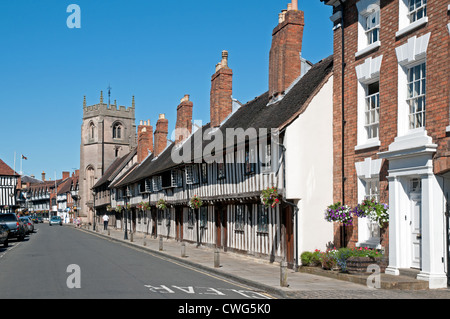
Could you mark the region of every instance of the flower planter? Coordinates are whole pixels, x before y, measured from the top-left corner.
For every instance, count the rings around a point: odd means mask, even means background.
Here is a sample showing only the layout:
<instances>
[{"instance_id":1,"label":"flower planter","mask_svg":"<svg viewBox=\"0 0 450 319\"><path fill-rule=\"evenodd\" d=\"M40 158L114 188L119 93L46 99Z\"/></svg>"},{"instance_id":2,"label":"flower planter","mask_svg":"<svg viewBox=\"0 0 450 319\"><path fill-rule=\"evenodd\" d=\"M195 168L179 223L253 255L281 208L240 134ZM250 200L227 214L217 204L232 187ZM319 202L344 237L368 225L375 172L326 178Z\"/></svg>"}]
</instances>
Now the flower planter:
<instances>
[{"instance_id":1,"label":"flower planter","mask_svg":"<svg viewBox=\"0 0 450 319\"><path fill-rule=\"evenodd\" d=\"M347 271L350 273L367 273L368 271L368 267L371 265L375 264L379 266L380 268L380 272L383 274L387 266L387 260L384 258L362 257L351 257L349 258L348 258L346 263L347 267Z\"/></svg>"}]
</instances>

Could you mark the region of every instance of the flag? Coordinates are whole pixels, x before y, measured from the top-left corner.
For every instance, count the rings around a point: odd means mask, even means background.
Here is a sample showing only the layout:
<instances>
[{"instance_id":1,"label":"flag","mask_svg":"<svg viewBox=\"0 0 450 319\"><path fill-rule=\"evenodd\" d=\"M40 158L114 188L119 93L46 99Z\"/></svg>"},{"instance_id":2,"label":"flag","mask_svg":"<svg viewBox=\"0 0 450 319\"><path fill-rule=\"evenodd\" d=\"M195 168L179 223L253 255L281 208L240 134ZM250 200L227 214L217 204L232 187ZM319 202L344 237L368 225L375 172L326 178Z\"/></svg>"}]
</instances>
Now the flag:
<instances>
[{"instance_id":1,"label":"flag","mask_svg":"<svg viewBox=\"0 0 450 319\"><path fill-rule=\"evenodd\" d=\"M26 158L22 153L22 159L23 159L27 160L27 156Z\"/></svg>"}]
</instances>

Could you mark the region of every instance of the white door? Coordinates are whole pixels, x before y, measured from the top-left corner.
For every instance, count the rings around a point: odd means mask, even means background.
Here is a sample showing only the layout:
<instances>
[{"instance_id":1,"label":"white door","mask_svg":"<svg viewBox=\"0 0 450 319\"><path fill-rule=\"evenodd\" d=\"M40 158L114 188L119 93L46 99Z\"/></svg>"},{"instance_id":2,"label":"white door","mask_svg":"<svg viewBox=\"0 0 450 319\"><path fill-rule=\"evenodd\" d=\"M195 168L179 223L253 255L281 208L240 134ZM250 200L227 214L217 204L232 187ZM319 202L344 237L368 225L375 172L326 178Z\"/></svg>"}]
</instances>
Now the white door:
<instances>
[{"instance_id":1,"label":"white door","mask_svg":"<svg viewBox=\"0 0 450 319\"><path fill-rule=\"evenodd\" d=\"M411 221L410 219L411 232L412 254L411 267L421 269L421 214L421 195L416 193L412 193L411 196Z\"/></svg>"}]
</instances>

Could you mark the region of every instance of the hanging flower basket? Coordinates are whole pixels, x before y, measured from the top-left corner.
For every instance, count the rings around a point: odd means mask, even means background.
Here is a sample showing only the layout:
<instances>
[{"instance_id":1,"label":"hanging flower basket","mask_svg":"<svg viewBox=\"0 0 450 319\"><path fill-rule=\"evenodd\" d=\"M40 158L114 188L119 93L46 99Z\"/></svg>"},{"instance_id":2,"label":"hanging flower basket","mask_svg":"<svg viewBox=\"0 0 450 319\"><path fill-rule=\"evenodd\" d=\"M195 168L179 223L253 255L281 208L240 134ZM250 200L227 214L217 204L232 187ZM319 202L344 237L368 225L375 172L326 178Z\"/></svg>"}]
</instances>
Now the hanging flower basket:
<instances>
[{"instance_id":1,"label":"hanging flower basket","mask_svg":"<svg viewBox=\"0 0 450 319\"><path fill-rule=\"evenodd\" d=\"M116 212L121 213L123 209L123 206L121 205L117 205L115 209Z\"/></svg>"},{"instance_id":2,"label":"hanging flower basket","mask_svg":"<svg viewBox=\"0 0 450 319\"><path fill-rule=\"evenodd\" d=\"M145 203L143 202L141 202L138 204L137 205L138 210L143 211L144 209Z\"/></svg>"},{"instance_id":3,"label":"hanging flower basket","mask_svg":"<svg viewBox=\"0 0 450 319\"><path fill-rule=\"evenodd\" d=\"M263 204L267 207L274 207L278 204L280 203L280 196L276 187L268 187L267 189L263 190L260 197L261 199L262 204Z\"/></svg>"},{"instance_id":4,"label":"hanging flower basket","mask_svg":"<svg viewBox=\"0 0 450 319\"><path fill-rule=\"evenodd\" d=\"M165 200L162 198L158 200L157 205L156 205L158 209L165 210L167 208L167 204Z\"/></svg>"},{"instance_id":5,"label":"hanging flower basket","mask_svg":"<svg viewBox=\"0 0 450 319\"><path fill-rule=\"evenodd\" d=\"M343 205L339 202L329 206L328 207L325 212L325 219L330 222L337 222L341 223L345 226L349 226L353 224L353 220L352 211L351 211L349 206L345 205Z\"/></svg>"},{"instance_id":6,"label":"hanging flower basket","mask_svg":"<svg viewBox=\"0 0 450 319\"><path fill-rule=\"evenodd\" d=\"M189 207L192 209L196 209L200 208L203 204L202 200L196 195L195 195L190 199L189 203Z\"/></svg>"},{"instance_id":7,"label":"hanging flower basket","mask_svg":"<svg viewBox=\"0 0 450 319\"><path fill-rule=\"evenodd\" d=\"M150 210L150 203L148 202L144 202L143 205L143 209L146 210Z\"/></svg>"},{"instance_id":8,"label":"hanging flower basket","mask_svg":"<svg viewBox=\"0 0 450 319\"><path fill-rule=\"evenodd\" d=\"M107 209L108 212L112 211L112 208L109 204L106 209Z\"/></svg>"},{"instance_id":9,"label":"hanging flower basket","mask_svg":"<svg viewBox=\"0 0 450 319\"><path fill-rule=\"evenodd\" d=\"M354 214L359 217L366 217L375 222L382 228L389 222L388 204L379 203L373 198L371 199L365 199L362 203L357 205L354 210Z\"/></svg>"},{"instance_id":10,"label":"hanging flower basket","mask_svg":"<svg viewBox=\"0 0 450 319\"><path fill-rule=\"evenodd\" d=\"M127 210L131 210L131 206L132 208L131 204L128 203L126 206Z\"/></svg>"}]
</instances>

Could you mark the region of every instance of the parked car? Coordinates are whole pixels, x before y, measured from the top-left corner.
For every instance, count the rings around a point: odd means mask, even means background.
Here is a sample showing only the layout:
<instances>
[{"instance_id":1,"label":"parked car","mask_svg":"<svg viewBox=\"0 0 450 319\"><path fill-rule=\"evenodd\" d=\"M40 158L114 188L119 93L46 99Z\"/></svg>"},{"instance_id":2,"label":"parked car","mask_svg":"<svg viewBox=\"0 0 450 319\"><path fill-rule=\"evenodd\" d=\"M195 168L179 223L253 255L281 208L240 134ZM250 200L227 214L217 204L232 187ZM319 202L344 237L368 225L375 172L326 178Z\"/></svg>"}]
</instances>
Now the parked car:
<instances>
[{"instance_id":1,"label":"parked car","mask_svg":"<svg viewBox=\"0 0 450 319\"><path fill-rule=\"evenodd\" d=\"M26 234L26 231L23 222L17 217L15 213L3 213L1 214L0 215L0 224L5 224L9 229L9 234L8 238L15 238L18 240L23 240Z\"/></svg>"},{"instance_id":2,"label":"parked car","mask_svg":"<svg viewBox=\"0 0 450 319\"><path fill-rule=\"evenodd\" d=\"M43 223L43 217L42 216L38 216L37 219L39 223Z\"/></svg>"},{"instance_id":3,"label":"parked car","mask_svg":"<svg viewBox=\"0 0 450 319\"><path fill-rule=\"evenodd\" d=\"M9 238L8 240L9 234L9 227L4 224L0 224L0 244L4 245L2 246L4 247L8 247L8 246Z\"/></svg>"},{"instance_id":4,"label":"parked car","mask_svg":"<svg viewBox=\"0 0 450 319\"><path fill-rule=\"evenodd\" d=\"M61 217L57 216L52 216L49 222L49 224L50 226L60 224L58 225L62 226L62 222Z\"/></svg>"},{"instance_id":5,"label":"parked car","mask_svg":"<svg viewBox=\"0 0 450 319\"><path fill-rule=\"evenodd\" d=\"M34 231L34 227L33 223L30 219L29 217L20 217L20 218L23 222L25 226L26 232L28 234L33 232Z\"/></svg>"}]
</instances>

